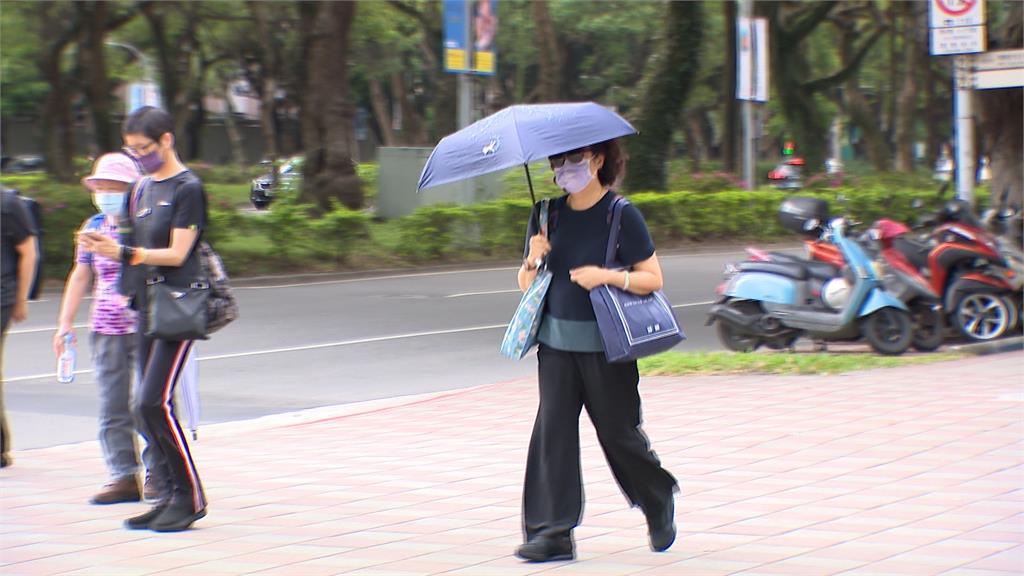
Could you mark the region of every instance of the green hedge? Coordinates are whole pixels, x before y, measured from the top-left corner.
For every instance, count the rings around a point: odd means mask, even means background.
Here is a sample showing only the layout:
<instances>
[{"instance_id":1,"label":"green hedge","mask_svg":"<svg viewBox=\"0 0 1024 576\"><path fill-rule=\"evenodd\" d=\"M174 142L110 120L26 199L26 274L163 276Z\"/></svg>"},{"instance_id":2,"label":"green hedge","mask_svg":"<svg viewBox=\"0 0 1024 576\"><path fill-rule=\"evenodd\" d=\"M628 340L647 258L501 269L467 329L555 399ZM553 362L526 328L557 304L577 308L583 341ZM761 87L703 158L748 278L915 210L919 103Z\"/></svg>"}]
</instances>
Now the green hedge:
<instances>
[{"instance_id":1,"label":"green hedge","mask_svg":"<svg viewBox=\"0 0 1024 576\"><path fill-rule=\"evenodd\" d=\"M289 196L282 197L269 212L238 212L229 197L211 195L210 222L206 235L221 254L233 275L304 269L332 269L352 264L355 251L386 256L389 263L420 262L518 256L522 251L531 205L526 193L470 206L439 205L422 208L392 223L375 224L367 213L338 207L315 219L308 206L298 204ZM780 227L777 216L778 205L789 194L769 189L753 191L710 191L724 181L717 174L707 179L715 185L695 191L631 194L630 198L644 216L659 248L681 242L786 238L796 237ZM44 244L47 278L64 279L73 259L73 235L84 219L95 212L88 193L79 185L57 184L42 174L0 177L0 183L17 188L40 203L44 214ZM910 222L921 210L912 208L912 199L919 198L934 207L936 190L930 187L903 187L878 183L856 187L803 190L796 194L829 199L834 214L845 214L866 223L883 216ZM369 232L385 228L396 232L383 243ZM376 165L365 165L359 176L370 181L376 177ZM985 194L978 192L979 205L984 204ZM846 199L842 204L835 200L840 194Z\"/></svg>"},{"instance_id":2,"label":"green hedge","mask_svg":"<svg viewBox=\"0 0 1024 576\"><path fill-rule=\"evenodd\" d=\"M780 226L777 214L779 203L790 194L771 190L745 191L732 190L719 192L638 193L629 196L630 200L643 214L656 244L661 245L674 242L789 237L794 236ZM438 205L421 208L400 220L401 233L398 249L403 256L415 261L446 259L469 254L513 257L521 252L531 207L528 199L506 198L490 202L467 206ZM837 188L826 191L801 191L798 195L820 197L829 200L834 215L845 214L858 221L871 222L883 216L902 221L912 221L920 211L912 207L913 198L931 201L935 194L930 190L894 190L875 187L868 189Z\"/></svg>"}]
</instances>

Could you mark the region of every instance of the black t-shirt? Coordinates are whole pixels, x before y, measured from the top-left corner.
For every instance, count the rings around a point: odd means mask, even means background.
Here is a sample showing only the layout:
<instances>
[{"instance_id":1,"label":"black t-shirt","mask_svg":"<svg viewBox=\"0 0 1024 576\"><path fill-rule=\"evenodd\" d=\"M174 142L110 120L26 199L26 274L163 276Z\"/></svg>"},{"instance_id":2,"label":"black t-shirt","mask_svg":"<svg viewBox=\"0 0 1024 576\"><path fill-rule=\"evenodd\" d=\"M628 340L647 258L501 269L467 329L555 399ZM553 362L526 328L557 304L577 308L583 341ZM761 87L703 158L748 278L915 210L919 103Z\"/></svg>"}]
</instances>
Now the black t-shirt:
<instances>
[{"instance_id":1,"label":"black t-shirt","mask_svg":"<svg viewBox=\"0 0 1024 576\"><path fill-rule=\"evenodd\" d=\"M161 181L148 179L132 205L131 216L131 241L133 245L151 249L161 249L170 247L172 229L195 229L201 235L207 224L207 199L201 182L191 171L187 170ZM144 283L148 275L161 275L169 279L176 278L194 279L201 273L198 252L194 249L181 267L130 266L125 268L121 291L128 295L144 295Z\"/></svg>"},{"instance_id":2,"label":"black t-shirt","mask_svg":"<svg viewBox=\"0 0 1024 576\"><path fill-rule=\"evenodd\" d=\"M0 250L0 306L6 307L14 305L17 296L19 255L16 248L28 238L37 234L26 206L22 199L12 191L2 191L0 195Z\"/></svg>"},{"instance_id":3,"label":"black t-shirt","mask_svg":"<svg viewBox=\"0 0 1024 576\"><path fill-rule=\"evenodd\" d=\"M582 211L572 210L567 203L567 195L552 200L549 209L549 241L552 246L546 264L553 275L546 300L545 313L562 320L596 321L588 291L570 280L569 270L587 265L604 266L611 223L611 204L616 193L608 192L594 206ZM642 215L634 205L628 204L622 209L619 245L616 256L618 266L630 267L654 255L655 248ZM525 257L529 249L529 239L537 233L539 206L536 206L528 226Z\"/></svg>"}]
</instances>

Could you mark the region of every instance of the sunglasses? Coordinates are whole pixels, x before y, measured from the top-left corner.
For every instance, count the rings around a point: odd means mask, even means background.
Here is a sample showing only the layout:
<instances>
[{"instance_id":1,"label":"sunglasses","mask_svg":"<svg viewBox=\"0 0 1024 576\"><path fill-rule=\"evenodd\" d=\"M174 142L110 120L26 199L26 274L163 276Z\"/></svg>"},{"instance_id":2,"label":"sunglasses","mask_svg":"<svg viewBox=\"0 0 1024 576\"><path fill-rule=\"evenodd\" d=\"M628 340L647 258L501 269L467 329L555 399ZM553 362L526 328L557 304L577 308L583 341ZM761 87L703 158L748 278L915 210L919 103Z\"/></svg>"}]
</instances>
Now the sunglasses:
<instances>
[{"instance_id":1,"label":"sunglasses","mask_svg":"<svg viewBox=\"0 0 1024 576\"><path fill-rule=\"evenodd\" d=\"M550 167L554 168L558 168L564 165L566 161L573 163L580 163L584 158L586 149L582 149L574 151L552 156L549 156Z\"/></svg>"},{"instance_id":2,"label":"sunglasses","mask_svg":"<svg viewBox=\"0 0 1024 576\"><path fill-rule=\"evenodd\" d=\"M122 151L135 158L138 158L146 155L153 147L159 144L155 141L151 141L139 147L123 146Z\"/></svg>"}]
</instances>

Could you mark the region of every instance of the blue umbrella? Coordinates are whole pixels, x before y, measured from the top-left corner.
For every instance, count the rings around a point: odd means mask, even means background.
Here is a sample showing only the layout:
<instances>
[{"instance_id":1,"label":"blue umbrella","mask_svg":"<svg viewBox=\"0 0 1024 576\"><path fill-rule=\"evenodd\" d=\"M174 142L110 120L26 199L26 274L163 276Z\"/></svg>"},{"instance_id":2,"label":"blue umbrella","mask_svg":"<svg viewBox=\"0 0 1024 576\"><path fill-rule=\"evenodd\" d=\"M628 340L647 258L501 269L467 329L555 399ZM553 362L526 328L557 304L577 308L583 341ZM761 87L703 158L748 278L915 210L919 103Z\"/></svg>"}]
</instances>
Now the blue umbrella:
<instances>
[{"instance_id":1,"label":"blue umbrella","mask_svg":"<svg viewBox=\"0 0 1024 576\"><path fill-rule=\"evenodd\" d=\"M534 195L528 167L529 162L615 138L638 133L632 125L613 111L593 102L511 106L476 122L442 139L433 150L424 167L417 186L419 190L510 168L519 165L524 165L532 199Z\"/></svg>"}]
</instances>

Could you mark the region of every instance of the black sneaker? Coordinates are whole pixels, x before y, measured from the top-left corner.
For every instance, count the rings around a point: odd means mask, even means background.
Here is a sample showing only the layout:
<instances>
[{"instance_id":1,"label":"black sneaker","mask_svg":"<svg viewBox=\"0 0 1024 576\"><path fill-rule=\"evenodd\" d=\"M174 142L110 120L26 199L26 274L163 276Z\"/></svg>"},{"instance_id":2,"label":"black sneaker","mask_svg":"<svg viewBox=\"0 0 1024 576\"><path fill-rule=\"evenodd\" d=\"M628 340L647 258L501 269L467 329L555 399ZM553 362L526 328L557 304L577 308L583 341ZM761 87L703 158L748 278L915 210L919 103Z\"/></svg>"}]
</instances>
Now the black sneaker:
<instances>
[{"instance_id":1,"label":"black sneaker","mask_svg":"<svg viewBox=\"0 0 1024 576\"><path fill-rule=\"evenodd\" d=\"M158 517L149 523L148 529L158 532L173 532L186 530L196 521L206 516L206 508L196 512L190 507L172 506L168 506Z\"/></svg>"},{"instance_id":2,"label":"black sneaker","mask_svg":"<svg viewBox=\"0 0 1024 576\"><path fill-rule=\"evenodd\" d=\"M571 536L556 537L548 536L539 536L518 547L515 554L519 558L533 562L565 561L575 559L574 545Z\"/></svg>"},{"instance_id":3,"label":"black sneaker","mask_svg":"<svg viewBox=\"0 0 1024 576\"><path fill-rule=\"evenodd\" d=\"M656 552L663 552L669 549L672 545L676 537L676 528L674 520L674 498L670 495L667 505L658 513L652 516L647 516L647 522L649 530L650 544L651 549Z\"/></svg>"},{"instance_id":4,"label":"black sneaker","mask_svg":"<svg viewBox=\"0 0 1024 576\"><path fill-rule=\"evenodd\" d=\"M124 521L125 528L133 530L141 530L148 529L150 525L167 507L167 503L160 503L155 506L145 513L129 518Z\"/></svg>"}]
</instances>

